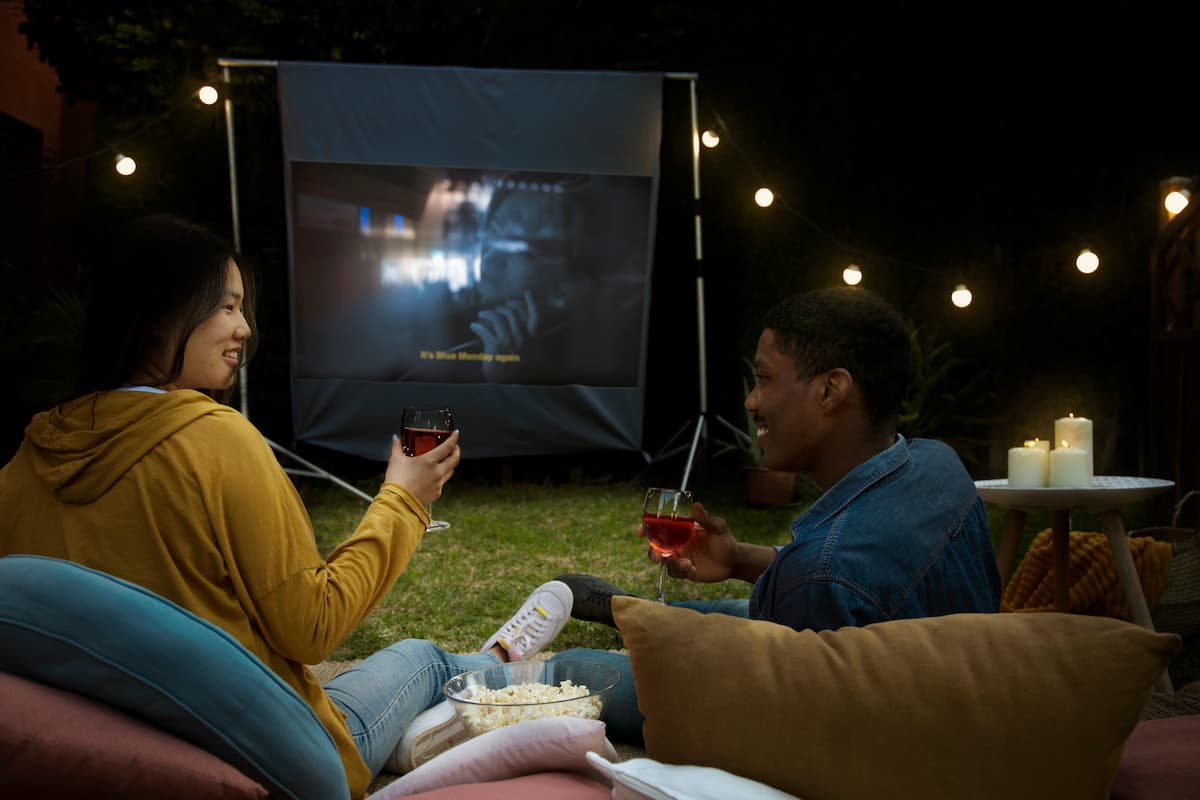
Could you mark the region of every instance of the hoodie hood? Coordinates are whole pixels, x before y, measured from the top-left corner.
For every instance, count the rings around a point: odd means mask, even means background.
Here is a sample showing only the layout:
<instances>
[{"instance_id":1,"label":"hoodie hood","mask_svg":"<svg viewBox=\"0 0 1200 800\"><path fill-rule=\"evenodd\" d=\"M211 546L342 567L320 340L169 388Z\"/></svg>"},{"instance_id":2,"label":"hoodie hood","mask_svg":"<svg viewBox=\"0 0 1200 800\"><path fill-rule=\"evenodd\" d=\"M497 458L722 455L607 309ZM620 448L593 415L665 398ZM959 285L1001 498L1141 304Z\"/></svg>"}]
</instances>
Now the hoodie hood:
<instances>
[{"instance_id":1,"label":"hoodie hood","mask_svg":"<svg viewBox=\"0 0 1200 800\"><path fill-rule=\"evenodd\" d=\"M189 390L179 390L159 394L135 391L112 391L87 395L35 416L26 430L26 447L35 473L63 503L88 504L102 496L148 453L181 429L201 417L211 413L236 412L201 393Z\"/></svg>"}]
</instances>

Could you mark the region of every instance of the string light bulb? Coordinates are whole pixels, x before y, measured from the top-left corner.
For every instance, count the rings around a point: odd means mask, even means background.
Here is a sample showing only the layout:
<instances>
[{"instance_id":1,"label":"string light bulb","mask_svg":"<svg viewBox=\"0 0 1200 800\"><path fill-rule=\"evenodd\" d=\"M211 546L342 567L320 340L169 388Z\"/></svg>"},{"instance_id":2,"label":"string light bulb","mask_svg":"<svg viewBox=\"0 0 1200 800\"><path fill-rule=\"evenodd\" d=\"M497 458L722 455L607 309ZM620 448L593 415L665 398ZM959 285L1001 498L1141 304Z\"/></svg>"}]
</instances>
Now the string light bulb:
<instances>
[{"instance_id":1,"label":"string light bulb","mask_svg":"<svg viewBox=\"0 0 1200 800\"><path fill-rule=\"evenodd\" d=\"M210 85L203 85L197 92L198 99L205 105L213 105L219 100L219 94L216 88Z\"/></svg>"},{"instance_id":2,"label":"string light bulb","mask_svg":"<svg viewBox=\"0 0 1200 800\"><path fill-rule=\"evenodd\" d=\"M969 306L973 300L973 296L971 292L964 283L958 283L951 295L951 301L953 305L959 308L965 308Z\"/></svg>"},{"instance_id":3,"label":"string light bulb","mask_svg":"<svg viewBox=\"0 0 1200 800\"><path fill-rule=\"evenodd\" d=\"M115 169L117 173L123 176L131 176L136 170L137 166L135 160L130 157L118 152L115 157Z\"/></svg>"},{"instance_id":4,"label":"string light bulb","mask_svg":"<svg viewBox=\"0 0 1200 800\"><path fill-rule=\"evenodd\" d=\"M861 283L863 276L861 269L857 265L852 263L847 266L843 271L842 276L844 282L848 285L855 286Z\"/></svg>"},{"instance_id":5,"label":"string light bulb","mask_svg":"<svg viewBox=\"0 0 1200 800\"><path fill-rule=\"evenodd\" d=\"M1163 204L1165 209L1172 217L1182 212L1190 204L1190 192L1185 188L1181 188L1170 191L1165 197Z\"/></svg>"},{"instance_id":6,"label":"string light bulb","mask_svg":"<svg viewBox=\"0 0 1200 800\"><path fill-rule=\"evenodd\" d=\"M705 130L701 136L701 140L705 147L714 148L720 143L720 137L716 132L711 130Z\"/></svg>"},{"instance_id":7,"label":"string light bulb","mask_svg":"<svg viewBox=\"0 0 1200 800\"><path fill-rule=\"evenodd\" d=\"M1100 261L1099 257L1089 248L1086 247L1081 250L1076 259L1075 265L1078 271L1084 274L1089 275L1097 271Z\"/></svg>"},{"instance_id":8,"label":"string light bulb","mask_svg":"<svg viewBox=\"0 0 1200 800\"><path fill-rule=\"evenodd\" d=\"M755 203L762 208L766 208L772 205L774 201L774 194L769 188L761 187L755 192L754 197Z\"/></svg>"}]
</instances>

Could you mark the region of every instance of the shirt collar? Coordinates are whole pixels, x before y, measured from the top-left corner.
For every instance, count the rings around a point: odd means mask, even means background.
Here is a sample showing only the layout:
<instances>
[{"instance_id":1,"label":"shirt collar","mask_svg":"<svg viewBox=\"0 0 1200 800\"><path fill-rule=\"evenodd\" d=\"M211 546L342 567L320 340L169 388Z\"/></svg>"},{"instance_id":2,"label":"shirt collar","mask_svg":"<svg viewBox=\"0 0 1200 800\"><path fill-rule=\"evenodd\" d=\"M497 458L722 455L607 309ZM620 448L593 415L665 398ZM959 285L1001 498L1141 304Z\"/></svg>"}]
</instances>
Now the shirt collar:
<instances>
[{"instance_id":1,"label":"shirt collar","mask_svg":"<svg viewBox=\"0 0 1200 800\"><path fill-rule=\"evenodd\" d=\"M897 433L896 442L854 468L821 495L792 525L793 535L801 524L820 524L840 513L844 507L884 478L909 463L911 459L906 439Z\"/></svg>"}]
</instances>

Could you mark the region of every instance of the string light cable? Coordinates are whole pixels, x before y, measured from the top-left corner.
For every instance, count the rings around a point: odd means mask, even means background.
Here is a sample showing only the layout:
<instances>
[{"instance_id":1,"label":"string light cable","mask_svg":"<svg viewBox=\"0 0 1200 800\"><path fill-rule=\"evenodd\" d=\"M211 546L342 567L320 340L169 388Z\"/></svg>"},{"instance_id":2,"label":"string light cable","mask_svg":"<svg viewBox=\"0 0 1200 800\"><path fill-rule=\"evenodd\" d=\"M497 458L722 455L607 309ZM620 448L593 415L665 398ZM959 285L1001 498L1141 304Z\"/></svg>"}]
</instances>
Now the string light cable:
<instances>
[{"instance_id":1,"label":"string light cable","mask_svg":"<svg viewBox=\"0 0 1200 800\"><path fill-rule=\"evenodd\" d=\"M758 193L770 196L754 199L763 208L776 204L783 210L800 221L815 233L837 249L846 257L846 265L842 273L842 280L849 285L857 285L865 279L862 265L895 265L944 278L954 289L954 304L962 309L971 304L971 293L960 277L951 280L952 270L940 269L905 259L866 252L861 248L848 245L818 223L802 209L791 203L787 196L769 189L770 182L765 179L731 131L721 115L706 98L706 104L719 134L719 142L732 148L759 187ZM1071 257L1071 263L1084 275L1093 275L1100 263L1099 255L1087 246L1078 251L1078 257ZM1053 248L1057 253L1065 248Z\"/></svg>"},{"instance_id":2,"label":"string light cable","mask_svg":"<svg viewBox=\"0 0 1200 800\"><path fill-rule=\"evenodd\" d=\"M168 109L149 120L133 132L116 140L95 147L87 152L49 164L45 164L23 171L0 175L0 182L10 180L27 177L38 174L62 169L77 163L105 156L111 159L115 155L126 154L123 146L143 135L152 128L161 124L175 113L175 109Z\"/></svg>"}]
</instances>

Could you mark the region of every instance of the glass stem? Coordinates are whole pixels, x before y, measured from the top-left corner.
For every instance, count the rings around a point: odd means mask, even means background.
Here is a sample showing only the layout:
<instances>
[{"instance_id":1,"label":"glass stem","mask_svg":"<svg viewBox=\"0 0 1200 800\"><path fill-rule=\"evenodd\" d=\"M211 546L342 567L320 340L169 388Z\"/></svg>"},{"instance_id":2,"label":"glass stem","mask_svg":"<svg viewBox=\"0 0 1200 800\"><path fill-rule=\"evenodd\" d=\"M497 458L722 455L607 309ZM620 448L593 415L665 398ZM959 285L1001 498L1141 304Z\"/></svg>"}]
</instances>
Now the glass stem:
<instances>
[{"instance_id":1,"label":"glass stem","mask_svg":"<svg viewBox=\"0 0 1200 800\"><path fill-rule=\"evenodd\" d=\"M660 562L660 566L658 580L657 594L656 601L659 603L665 604L664 588L664 583L667 567L667 559L664 557Z\"/></svg>"}]
</instances>

